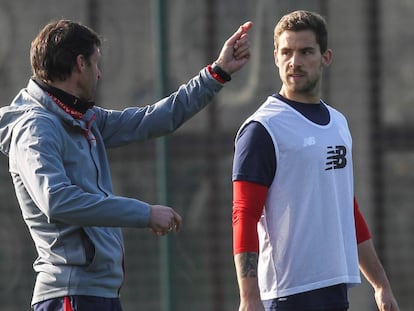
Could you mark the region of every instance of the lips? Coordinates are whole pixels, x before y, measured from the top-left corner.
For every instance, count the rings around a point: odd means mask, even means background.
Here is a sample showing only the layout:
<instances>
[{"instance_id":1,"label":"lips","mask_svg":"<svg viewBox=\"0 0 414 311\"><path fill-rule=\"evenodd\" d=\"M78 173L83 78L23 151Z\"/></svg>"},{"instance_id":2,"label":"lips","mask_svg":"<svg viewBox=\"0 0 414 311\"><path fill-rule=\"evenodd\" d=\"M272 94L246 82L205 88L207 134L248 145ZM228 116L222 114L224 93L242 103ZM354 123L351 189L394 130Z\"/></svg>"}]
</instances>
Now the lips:
<instances>
[{"instance_id":1,"label":"lips","mask_svg":"<svg viewBox=\"0 0 414 311\"><path fill-rule=\"evenodd\" d=\"M306 73L302 72L295 72L291 73L288 73L287 78L292 80L293 81L298 81L303 79L306 75Z\"/></svg>"},{"instance_id":2,"label":"lips","mask_svg":"<svg viewBox=\"0 0 414 311\"><path fill-rule=\"evenodd\" d=\"M288 76L296 77L300 77L305 75L305 73L303 72L297 72L289 73L288 71Z\"/></svg>"}]
</instances>

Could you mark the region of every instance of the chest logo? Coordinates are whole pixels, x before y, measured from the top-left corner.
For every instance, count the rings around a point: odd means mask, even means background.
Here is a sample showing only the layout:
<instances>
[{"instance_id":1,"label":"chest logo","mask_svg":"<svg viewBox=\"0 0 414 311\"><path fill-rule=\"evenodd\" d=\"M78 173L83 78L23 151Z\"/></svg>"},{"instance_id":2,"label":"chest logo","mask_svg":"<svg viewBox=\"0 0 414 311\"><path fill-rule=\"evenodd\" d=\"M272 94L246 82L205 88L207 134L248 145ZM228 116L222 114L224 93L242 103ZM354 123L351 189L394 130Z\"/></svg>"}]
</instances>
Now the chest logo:
<instances>
[{"instance_id":1,"label":"chest logo","mask_svg":"<svg viewBox=\"0 0 414 311\"><path fill-rule=\"evenodd\" d=\"M346 157L347 151L345 146L328 146L327 157L326 162L326 166L325 170L340 169L345 168L347 164L347 159Z\"/></svg>"},{"instance_id":2,"label":"chest logo","mask_svg":"<svg viewBox=\"0 0 414 311\"><path fill-rule=\"evenodd\" d=\"M311 137L313 136L309 137L308 137L304 139L304 143L303 146L305 147L312 146L316 144L316 140L315 137Z\"/></svg>"}]
</instances>

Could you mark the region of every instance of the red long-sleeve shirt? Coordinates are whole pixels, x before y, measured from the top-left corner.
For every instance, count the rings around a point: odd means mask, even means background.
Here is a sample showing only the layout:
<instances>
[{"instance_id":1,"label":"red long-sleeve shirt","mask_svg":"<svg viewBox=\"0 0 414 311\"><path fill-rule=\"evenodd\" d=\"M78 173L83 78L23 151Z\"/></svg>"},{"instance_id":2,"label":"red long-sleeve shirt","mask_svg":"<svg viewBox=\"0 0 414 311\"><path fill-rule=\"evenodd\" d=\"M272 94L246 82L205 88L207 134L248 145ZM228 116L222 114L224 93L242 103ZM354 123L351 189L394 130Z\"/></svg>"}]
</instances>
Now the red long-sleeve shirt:
<instances>
[{"instance_id":1,"label":"red long-sleeve shirt","mask_svg":"<svg viewBox=\"0 0 414 311\"><path fill-rule=\"evenodd\" d=\"M234 254L246 252L259 252L259 245L257 231L257 224L262 214L268 190L268 187L260 184L246 181L233 181L233 213L232 217L233 227L233 250ZM354 196L354 210L356 234L358 244L371 238L371 236L366 222L359 209L356 198Z\"/></svg>"}]
</instances>

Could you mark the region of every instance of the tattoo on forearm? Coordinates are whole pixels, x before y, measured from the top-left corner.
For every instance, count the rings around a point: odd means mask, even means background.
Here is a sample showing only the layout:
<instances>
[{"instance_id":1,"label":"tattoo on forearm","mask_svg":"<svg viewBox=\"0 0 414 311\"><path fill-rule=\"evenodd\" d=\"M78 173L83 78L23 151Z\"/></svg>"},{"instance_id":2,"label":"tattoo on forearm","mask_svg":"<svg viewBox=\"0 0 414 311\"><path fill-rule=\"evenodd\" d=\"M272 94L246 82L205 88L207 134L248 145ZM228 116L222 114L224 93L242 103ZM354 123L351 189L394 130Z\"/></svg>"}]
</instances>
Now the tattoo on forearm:
<instances>
[{"instance_id":1,"label":"tattoo on forearm","mask_svg":"<svg viewBox=\"0 0 414 311\"><path fill-rule=\"evenodd\" d=\"M249 252L241 254L240 258L241 268L241 276L246 278L249 277L257 277L257 273L258 253Z\"/></svg>"}]
</instances>

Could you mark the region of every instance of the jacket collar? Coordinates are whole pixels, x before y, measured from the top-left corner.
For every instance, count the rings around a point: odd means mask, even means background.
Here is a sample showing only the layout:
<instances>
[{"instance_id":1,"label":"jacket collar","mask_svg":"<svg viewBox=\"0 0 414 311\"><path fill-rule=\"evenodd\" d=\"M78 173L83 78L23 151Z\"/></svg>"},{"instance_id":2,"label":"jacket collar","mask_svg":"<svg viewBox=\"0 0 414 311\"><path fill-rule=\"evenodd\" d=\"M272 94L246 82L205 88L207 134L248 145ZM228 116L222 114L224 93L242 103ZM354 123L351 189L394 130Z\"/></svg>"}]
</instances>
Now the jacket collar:
<instances>
[{"instance_id":1,"label":"jacket collar","mask_svg":"<svg viewBox=\"0 0 414 311\"><path fill-rule=\"evenodd\" d=\"M47 92L58 105L64 110L68 113L72 115L73 117L78 118L79 112L81 115L94 106L94 101L85 101L58 88L52 86L39 79L33 79L34 82L42 89Z\"/></svg>"}]
</instances>

